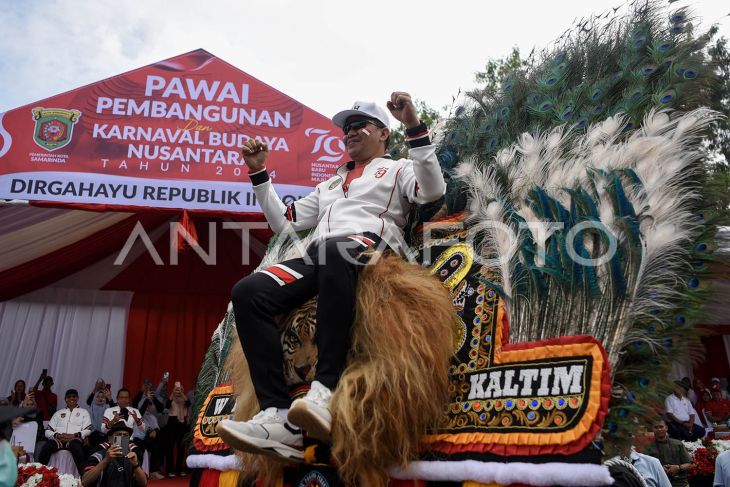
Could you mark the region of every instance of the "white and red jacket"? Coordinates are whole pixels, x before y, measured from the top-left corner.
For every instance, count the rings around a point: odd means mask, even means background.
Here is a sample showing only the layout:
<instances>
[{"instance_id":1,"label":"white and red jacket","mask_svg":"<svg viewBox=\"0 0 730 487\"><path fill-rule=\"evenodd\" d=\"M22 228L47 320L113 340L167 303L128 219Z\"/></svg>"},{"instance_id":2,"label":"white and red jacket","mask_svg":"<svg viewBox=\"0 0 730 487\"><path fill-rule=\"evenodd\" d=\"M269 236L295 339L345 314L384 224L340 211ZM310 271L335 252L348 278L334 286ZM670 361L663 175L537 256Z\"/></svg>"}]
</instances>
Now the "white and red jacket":
<instances>
[{"instance_id":1,"label":"white and red jacket","mask_svg":"<svg viewBox=\"0 0 730 487\"><path fill-rule=\"evenodd\" d=\"M138 430L144 432L145 430L145 425L142 418L142 414L136 408L127 406L128 414L127 420L122 419L126 426L136 432ZM106 409L101 423L102 433L106 434L113 425L114 415L120 413L121 408L117 405Z\"/></svg>"},{"instance_id":2,"label":"white and red jacket","mask_svg":"<svg viewBox=\"0 0 730 487\"><path fill-rule=\"evenodd\" d=\"M279 234L316 228L319 239L371 232L379 236L393 249L401 249L403 239L403 229L413 203L425 204L436 200L445 194L446 187L434 146L429 144L409 149L409 159L393 160L387 157L377 158L361 167L349 162L337 169L337 175L319 184L311 194L286 207L275 191L265 169L250 175L258 201L272 229ZM348 171L356 171L348 180Z\"/></svg>"},{"instance_id":3,"label":"white and red jacket","mask_svg":"<svg viewBox=\"0 0 730 487\"><path fill-rule=\"evenodd\" d=\"M85 439L92 431L91 419L88 411L79 407L77 407L72 410L65 408L58 411L52 416L45 430L45 434L46 438L50 439L54 438L56 434L62 433L75 435L78 439Z\"/></svg>"}]
</instances>

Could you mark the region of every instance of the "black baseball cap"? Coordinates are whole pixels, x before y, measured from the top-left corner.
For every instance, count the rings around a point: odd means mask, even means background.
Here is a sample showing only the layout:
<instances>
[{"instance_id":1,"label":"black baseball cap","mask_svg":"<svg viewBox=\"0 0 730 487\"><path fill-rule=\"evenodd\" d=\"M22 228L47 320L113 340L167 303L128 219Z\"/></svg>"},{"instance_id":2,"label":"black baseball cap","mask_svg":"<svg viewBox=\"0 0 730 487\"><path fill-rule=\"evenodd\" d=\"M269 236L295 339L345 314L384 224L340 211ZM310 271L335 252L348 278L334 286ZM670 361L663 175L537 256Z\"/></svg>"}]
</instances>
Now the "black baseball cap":
<instances>
[{"instance_id":1,"label":"black baseball cap","mask_svg":"<svg viewBox=\"0 0 730 487\"><path fill-rule=\"evenodd\" d=\"M107 432L107 436L111 436L115 433L121 431L126 431L130 436L134 433L133 432L132 428L128 427L125 423L124 421L119 421L113 425Z\"/></svg>"}]
</instances>

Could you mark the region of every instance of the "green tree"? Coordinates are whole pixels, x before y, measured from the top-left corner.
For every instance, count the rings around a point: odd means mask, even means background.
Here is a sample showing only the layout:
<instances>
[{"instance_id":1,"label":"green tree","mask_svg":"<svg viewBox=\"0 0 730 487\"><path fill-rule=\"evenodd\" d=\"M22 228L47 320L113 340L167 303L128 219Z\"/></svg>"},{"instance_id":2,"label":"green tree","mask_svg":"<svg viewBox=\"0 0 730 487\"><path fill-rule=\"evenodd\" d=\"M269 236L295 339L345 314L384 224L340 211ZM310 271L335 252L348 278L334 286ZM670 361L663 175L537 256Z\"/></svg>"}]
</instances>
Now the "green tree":
<instances>
[{"instance_id":1,"label":"green tree","mask_svg":"<svg viewBox=\"0 0 730 487\"><path fill-rule=\"evenodd\" d=\"M707 177L705 190L708 203L717 212L721 224L730 224L730 52L728 48L728 39L720 36L707 51L716 70L716 81L710 85L711 94L708 98L711 108L723 114L725 118L713 123L707 137L707 145L710 155L710 161L707 165ZM475 100L487 93L499 94L502 81L509 73L526 70L530 64L528 60L521 59L519 48L513 47L511 53L504 58L487 61L484 71L475 73L475 79L480 85L478 95L475 91ZM708 34L711 38L716 36L718 31L717 27L713 27Z\"/></svg>"},{"instance_id":2,"label":"green tree","mask_svg":"<svg viewBox=\"0 0 730 487\"><path fill-rule=\"evenodd\" d=\"M725 117L713 123L707 139L707 145L711 155L711 160L707 168L706 196L709 203L717 213L719 225L730 225L730 53L728 49L728 39L720 36L708 50L709 55L716 70L717 80L711 87L711 108L723 114ZM717 27L713 27L709 33L714 36L717 32Z\"/></svg>"},{"instance_id":3,"label":"green tree","mask_svg":"<svg viewBox=\"0 0 730 487\"><path fill-rule=\"evenodd\" d=\"M514 46L510 54L503 58L495 60L488 60L484 71L475 73L475 80L477 83L484 84L483 88L491 88L496 90L499 86L503 78L512 71L523 69L527 67L527 62L521 59L519 48Z\"/></svg>"},{"instance_id":4,"label":"green tree","mask_svg":"<svg viewBox=\"0 0 730 487\"><path fill-rule=\"evenodd\" d=\"M401 123L397 128L393 129L390 134L390 139L389 154L395 159L407 157L408 147L405 141L405 127ZM427 104L424 101L416 99L414 103L420 118L427 126L432 127L436 124L441 116L440 112Z\"/></svg>"},{"instance_id":5,"label":"green tree","mask_svg":"<svg viewBox=\"0 0 730 487\"><path fill-rule=\"evenodd\" d=\"M709 137L709 149L716 154L723 156L724 161L720 161L722 165L727 166L730 161L730 53L728 49L728 38L722 37L717 39L708 51L716 70L718 81L712 88L713 92L711 98L715 104L712 108L722 113L726 117L713 124L713 130ZM713 35L718 31L716 26L710 31Z\"/></svg>"}]
</instances>

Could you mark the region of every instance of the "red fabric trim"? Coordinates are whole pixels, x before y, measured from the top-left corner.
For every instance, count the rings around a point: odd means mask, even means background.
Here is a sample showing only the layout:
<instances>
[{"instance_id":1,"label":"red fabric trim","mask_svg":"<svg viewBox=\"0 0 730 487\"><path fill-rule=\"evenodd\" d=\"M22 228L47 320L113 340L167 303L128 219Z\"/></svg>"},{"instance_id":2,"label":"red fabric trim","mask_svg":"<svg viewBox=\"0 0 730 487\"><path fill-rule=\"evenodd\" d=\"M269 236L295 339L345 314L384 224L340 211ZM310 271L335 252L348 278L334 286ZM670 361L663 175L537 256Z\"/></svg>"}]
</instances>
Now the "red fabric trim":
<instances>
[{"instance_id":1,"label":"red fabric trim","mask_svg":"<svg viewBox=\"0 0 730 487\"><path fill-rule=\"evenodd\" d=\"M503 350L505 345L509 343L510 324L507 309L504 309L502 314L501 333L501 339L502 339L501 343Z\"/></svg>"},{"instance_id":2,"label":"red fabric trim","mask_svg":"<svg viewBox=\"0 0 730 487\"><path fill-rule=\"evenodd\" d=\"M393 187L391 191L391 192L388 203L385 210L378 215L379 216L377 217L381 219L381 230L379 236L381 238L384 230L384 221L381 216L386 213L388 210L391 203L393 194L397 186L400 172L402 168L399 168L396 174L396 175Z\"/></svg>"},{"instance_id":3,"label":"red fabric trim","mask_svg":"<svg viewBox=\"0 0 730 487\"><path fill-rule=\"evenodd\" d=\"M347 196L351 182L358 178L362 176L363 171L367 164L357 164L354 168L347 173L344 183L342 184L342 188L346 198Z\"/></svg>"},{"instance_id":4,"label":"red fabric trim","mask_svg":"<svg viewBox=\"0 0 730 487\"><path fill-rule=\"evenodd\" d=\"M578 335L549 339L540 341L517 343L503 346L502 351L515 350L520 350L553 345L563 345L585 343L593 343L598 344L603 358L603 367L601 378L600 404L596 418L587 432L575 441L567 444L559 445L506 445L477 443L465 444L457 444L445 442L433 443L425 448L430 451L438 451L451 455L459 453L489 453L501 456L556 455L571 455L576 454L586 448L593 440L599 432L607 415L611 389L610 368L606 351L594 337L586 335Z\"/></svg>"},{"instance_id":5,"label":"red fabric trim","mask_svg":"<svg viewBox=\"0 0 730 487\"><path fill-rule=\"evenodd\" d=\"M410 141L425 137L426 136L429 134L429 131L427 130L420 132L412 136L409 136L405 138L406 141Z\"/></svg>"},{"instance_id":6,"label":"red fabric trim","mask_svg":"<svg viewBox=\"0 0 730 487\"><path fill-rule=\"evenodd\" d=\"M283 269L276 266L272 266L265 269L267 271L275 275L281 279L287 284L294 282L297 278Z\"/></svg>"},{"instance_id":7,"label":"red fabric trim","mask_svg":"<svg viewBox=\"0 0 730 487\"><path fill-rule=\"evenodd\" d=\"M347 238L349 238L353 240L355 240L361 243L366 246L373 246L375 242L373 240L363 236L357 235L352 235Z\"/></svg>"},{"instance_id":8,"label":"red fabric trim","mask_svg":"<svg viewBox=\"0 0 730 487\"><path fill-rule=\"evenodd\" d=\"M0 301L4 301L50 284L98 261L106 257L122 246L138 221L149 231L169 218L167 214L142 214L135 215L71 244L33 260L7 270L0 272Z\"/></svg>"},{"instance_id":9,"label":"red fabric trim","mask_svg":"<svg viewBox=\"0 0 730 487\"><path fill-rule=\"evenodd\" d=\"M211 469L204 469L202 473L197 487L219 487L220 476L221 472L217 470Z\"/></svg>"},{"instance_id":10,"label":"red fabric trim","mask_svg":"<svg viewBox=\"0 0 730 487\"><path fill-rule=\"evenodd\" d=\"M418 233L423 233L424 226L429 226L433 224L449 222L453 222L455 223L464 221L468 215L468 211L463 211L448 216L430 220L418 226L415 231Z\"/></svg>"}]
</instances>

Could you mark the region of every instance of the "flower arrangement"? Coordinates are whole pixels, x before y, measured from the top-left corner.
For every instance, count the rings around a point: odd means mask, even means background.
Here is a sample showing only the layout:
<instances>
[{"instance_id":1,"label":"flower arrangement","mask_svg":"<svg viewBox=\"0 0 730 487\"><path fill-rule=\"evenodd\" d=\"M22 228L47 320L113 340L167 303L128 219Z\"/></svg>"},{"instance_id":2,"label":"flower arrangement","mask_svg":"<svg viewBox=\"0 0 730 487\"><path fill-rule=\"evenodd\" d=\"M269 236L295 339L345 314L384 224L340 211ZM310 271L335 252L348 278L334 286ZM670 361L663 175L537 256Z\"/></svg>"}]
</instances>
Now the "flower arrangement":
<instances>
[{"instance_id":1,"label":"flower arrangement","mask_svg":"<svg viewBox=\"0 0 730 487\"><path fill-rule=\"evenodd\" d=\"M712 445L716 450L717 450L718 454L722 453L727 450L730 449L730 440L713 440Z\"/></svg>"},{"instance_id":2,"label":"flower arrangement","mask_svg":"<svg viewBox=\"0 0 730 487\"><path fill-rule=\"evenodd\" d=\"M701 439L694 442L682 442L692 458L692 470L688 473L692 476L698 475L701 476L710 476L714 475L715 467L715 460L717 456L727 450L730 450L730 440L714 440L710 441L705 445Z\"/></svg>"},{"instance_id":3,"label":"flower arrangement","mask_svg":"<svg viewBox=\"0 0 730 487\"><path fill-rule=\"evenodd\" d=\"M18 475L16 483L16 487L76 487L80 486L80 480L73 476L68 474L58 474L58 470L54 467L50 467L37 463L18 464Z\"/></svg>"},{"instance_id":4,"label":"flower arrangement","mask_svg":"<svg viewBox=\"0 0 730 487\"><path fill-rule=\"evenodd\" d=\"M718 454L717 450L712 446L699 448L697 449L692 458L692 466L689 472L691 476L699 475L700 476L712 476L715 471L715 460Z\"/></svg>"},{"instance_id":5,"label":"flower arrangement","mask_svg":"<svg viewBox=\"0 0 730 487\"><path fill-rule=\"evenodd\" d=\"M683 444L692 458L694 456L697 450L705 447L704 443L700 440L697 440L693 442L686 441L682 441Z\"/></svg>"}]
</instances>

